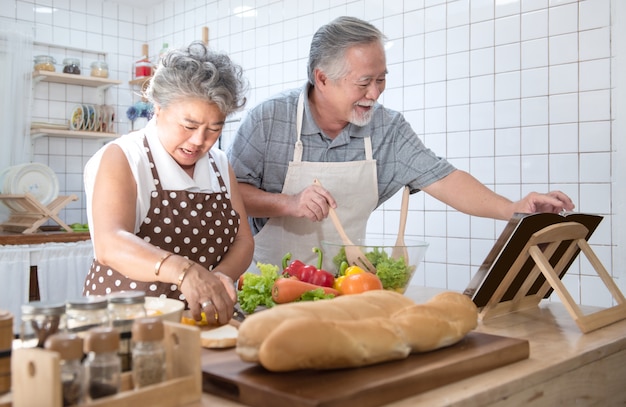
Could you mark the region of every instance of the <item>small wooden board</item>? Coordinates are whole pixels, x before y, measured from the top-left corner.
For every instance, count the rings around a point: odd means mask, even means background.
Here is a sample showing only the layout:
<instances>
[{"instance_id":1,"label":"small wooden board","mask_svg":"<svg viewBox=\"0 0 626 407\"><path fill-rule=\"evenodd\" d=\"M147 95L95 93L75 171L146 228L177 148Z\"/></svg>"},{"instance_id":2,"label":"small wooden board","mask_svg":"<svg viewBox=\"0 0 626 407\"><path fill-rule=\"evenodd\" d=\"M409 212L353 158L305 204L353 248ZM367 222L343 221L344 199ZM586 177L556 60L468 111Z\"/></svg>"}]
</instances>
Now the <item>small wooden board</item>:
<instances>
[{"instance_id":1,"label":"small wooden board","mask_svg":"<svg viewBox=\"0 0 626 407\"><path fill-rule=\"evenodd\" d=\"M360 368L323 371L303 371L283 373L271 373L259 365L242 362L234 349L224 350L212 350L204 349L202 353L203 391L254 407L361 407L376 406L394 401L464 379L529 357L529 344L527 340L511 338L475 332L471 332L460 342L452 346L430 352L410 355L407 359Z\"/></svg>"}]
</instances>

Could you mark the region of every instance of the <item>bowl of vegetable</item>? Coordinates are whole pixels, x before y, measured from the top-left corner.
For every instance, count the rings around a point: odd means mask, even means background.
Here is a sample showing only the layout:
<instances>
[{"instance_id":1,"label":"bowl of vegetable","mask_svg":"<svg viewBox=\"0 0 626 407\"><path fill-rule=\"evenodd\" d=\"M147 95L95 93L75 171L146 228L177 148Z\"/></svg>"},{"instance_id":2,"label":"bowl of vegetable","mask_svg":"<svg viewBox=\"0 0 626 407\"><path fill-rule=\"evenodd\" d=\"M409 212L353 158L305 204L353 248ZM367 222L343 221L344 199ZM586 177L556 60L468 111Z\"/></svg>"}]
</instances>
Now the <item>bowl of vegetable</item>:
<instances>
[{"instance_id":1,"label":"bowl of vegetable","mask_svg":"<svg viewBox=\"0 0 626 407\"><path fill-rule=\"evenodd\" d=\"M376 275L380 278L384 289L393 290L400 293L404 293L419 264L423 259L429 244L423 241L405 239L404 246L397 246L394 238L368 238L354 242L354 244L376 268ZM332 261L332 265L326 266L339 277L351 272L346 256L346 247L345 243L322 241L322 247L328 263Z\"/></svg>"}]
</instances>

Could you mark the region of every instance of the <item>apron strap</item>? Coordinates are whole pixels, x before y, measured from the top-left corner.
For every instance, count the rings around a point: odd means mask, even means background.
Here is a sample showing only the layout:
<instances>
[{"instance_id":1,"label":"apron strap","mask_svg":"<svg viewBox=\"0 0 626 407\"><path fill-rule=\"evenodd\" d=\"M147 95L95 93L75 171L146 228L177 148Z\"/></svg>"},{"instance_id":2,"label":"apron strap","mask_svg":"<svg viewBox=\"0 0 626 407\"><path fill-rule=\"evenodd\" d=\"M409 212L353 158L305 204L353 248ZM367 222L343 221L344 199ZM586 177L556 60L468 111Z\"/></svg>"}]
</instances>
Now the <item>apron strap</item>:
<instances>
[{"instance_id":1,"label":"apron strap","mask_svg":"<svg viewBox=\"0 0 626 407\"><path fill-rule=\"evenodd\" d=\"M297 136L297 140L295 144L293 162L301 162L302 158L303 150L303 146L301 140L301 131L303 119L303 108L305 89L300 94L298 99L297 110L297 120L296 124Z\"/></svg>"},{"instance_id":2,"label":"apron strap","mask_svg":"<svg viewBox=\"0 0 626 407\"><path fill-rule=\"evenodd\" d=\"M297 119L296 124L297 136L297 140L294 147L294 151L293 162L301 162L303 153L303 145L301 139L301 131L303 119L303 113L304 109L303 107L305 91L304 89L300 94L298 99L297 108ZM370 136L364 137L364 144L366 159L368 160L372 160L373 156L371 140Z\"/></svg>"}]
</instances>

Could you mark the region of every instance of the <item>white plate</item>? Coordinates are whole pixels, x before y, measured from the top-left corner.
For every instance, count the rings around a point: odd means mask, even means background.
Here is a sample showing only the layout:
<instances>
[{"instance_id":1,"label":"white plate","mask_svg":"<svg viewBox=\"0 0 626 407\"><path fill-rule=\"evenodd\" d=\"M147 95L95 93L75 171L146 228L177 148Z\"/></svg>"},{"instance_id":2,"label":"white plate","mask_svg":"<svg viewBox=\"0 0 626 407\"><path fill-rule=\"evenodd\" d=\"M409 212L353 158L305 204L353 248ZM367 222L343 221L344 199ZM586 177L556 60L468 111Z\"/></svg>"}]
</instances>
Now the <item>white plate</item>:
<instances>
[{"instance_id":1,"label":"white plate","mask_svg":"<svg viewBox=\"0 0 626 407\"><path fill-rule=\"evenodd\" d=\"M40 202L44 205L48 205L58 197L59 191L59 184L57 176L52 169L45 165L38 163L29 163L13 167L5 177L3 188L3 193L8 194L21 194L30 193Z\"/></svg>"}]
</instances>

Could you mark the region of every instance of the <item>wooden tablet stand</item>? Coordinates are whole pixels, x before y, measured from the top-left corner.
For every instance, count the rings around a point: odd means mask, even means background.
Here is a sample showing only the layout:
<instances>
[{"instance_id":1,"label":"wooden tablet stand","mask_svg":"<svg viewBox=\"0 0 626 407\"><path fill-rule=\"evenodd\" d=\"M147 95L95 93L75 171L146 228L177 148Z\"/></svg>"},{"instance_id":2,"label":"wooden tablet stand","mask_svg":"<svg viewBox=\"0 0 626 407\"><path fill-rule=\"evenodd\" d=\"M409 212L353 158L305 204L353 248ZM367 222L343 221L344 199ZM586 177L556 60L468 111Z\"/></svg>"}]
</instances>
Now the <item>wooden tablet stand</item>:
<instances>
[{"instance_id":1,"label":"wooden tablet stand","mask_svg":"<svg viewBox=\"0 0 626 407\"><path fill-rule=\"evenodd\" d=\"M555 291L582 332L586 333L626 318L626 300L587 242L589 231L583 224L576 222L564 222L548 226L534 233L520 252L514 263L501 281L480 313L480 318L484 320L498 315L538 306L539 303L551 289ZM585 315L569 293L560 279L566 269L581 251L587 258L610 292L617 305ZM522 266L529 261L534 262L534 266L525 278L521 281L521 285L512 299L502 301L503 297L511 285L517 279ZM554 266L550 262L552 256L562 244L566 244L566 250ZM546 279L536 292L530 294L530 289L541 274Z\"/></svg>"},{"instance_id":2,"label":"wooden tablet stand","mask_svg":"<svg viewBox=\"0 0 626 407\"><path fill-rule=\"evenodd\" d=\"M48 205L44 205L28 192L24 194L6 194L0 195L0 200L8 202L7 207L11 210L11 214L8 220L0 225L1 230L26 234L36 232L38 228L50 219L55 221L64 229L68 232L74 232L71 228L57 216L60 210L69 203L78 199L76 195L63 196L59 196Z\"/></svg>"}]
</instances>

